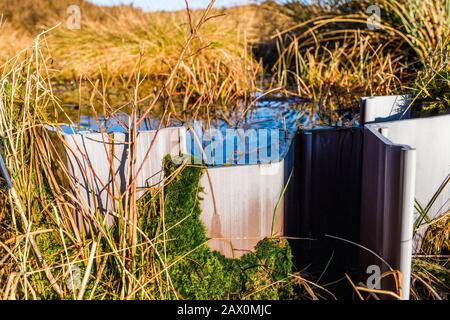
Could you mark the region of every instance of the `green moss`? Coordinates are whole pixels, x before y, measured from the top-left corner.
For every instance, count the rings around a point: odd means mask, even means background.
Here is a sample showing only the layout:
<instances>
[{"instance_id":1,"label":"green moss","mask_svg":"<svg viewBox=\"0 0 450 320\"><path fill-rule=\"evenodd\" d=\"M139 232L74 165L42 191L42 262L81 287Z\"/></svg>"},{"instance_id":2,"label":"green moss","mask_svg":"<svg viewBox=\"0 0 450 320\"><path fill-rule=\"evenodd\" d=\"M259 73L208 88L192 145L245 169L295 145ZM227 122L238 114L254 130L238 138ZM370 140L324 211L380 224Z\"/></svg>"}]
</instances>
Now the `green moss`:
<instances>
[{"instance_id":1,"label":"green moss","mask_svg":"<svg viewBox=\"0 0 450 320\"><path fill-rule=\"evenodd\" d=\"M292 270L292 260L291 251L287 241L280 239L265 239L259 242L254 252L247 253L239 259L229 259L217 252L211 251L207 245L206 229L200 219L201 210L199 200L199 183L202 173L202 168L193 166L187 166L164 188L164 214L159 208L160 197L152 197L150 193L140 199L139 206L141 226L147 226L146 231L158 240L158 248L160 252L165 252L167 257L166 265L170 265L169 274L175 290L179 297L190 299L279 299L292 297L293 286L289 280L289 276ZM169 158L165 158L164 165L166 177L179 168ZM157 207L157 216L150 220L149 216ZM166 230L164 243L161 233Z\"/></svg>"}]
</instances>

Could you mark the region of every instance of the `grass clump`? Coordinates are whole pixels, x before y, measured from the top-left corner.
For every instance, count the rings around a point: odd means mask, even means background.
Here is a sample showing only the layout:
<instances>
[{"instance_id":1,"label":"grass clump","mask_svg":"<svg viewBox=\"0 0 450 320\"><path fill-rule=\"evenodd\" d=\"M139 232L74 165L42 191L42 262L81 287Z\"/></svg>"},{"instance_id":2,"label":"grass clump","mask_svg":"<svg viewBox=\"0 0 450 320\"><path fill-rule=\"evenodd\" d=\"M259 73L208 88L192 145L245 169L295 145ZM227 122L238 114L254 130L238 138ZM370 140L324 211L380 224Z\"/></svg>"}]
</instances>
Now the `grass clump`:
<instances>
[{"instance_id":1,"label":"grass clump","mask_svg":"<svg viewBox=\"0 0 450 320\"><path fill-rule=\"evenodd\" d=\"M450 173L444 180L429 202L425 205L421 205L416 199L416 209L419 215L415 223L414 236L420 235L421 244L419 252L413 256L412 269L411 294L412 298L417 299L447 299L450 292L450 271L449 267L450 259L450 212L444 212L433 219L429 217L431 209L442 192L449 186L450 180ZM422 230L426 231L423 235L418 233Z\"/></svg>"},{"instance_id":2,"label":"grass clump","mask_svg":"<svg viewBox=\"0 0 450 320\"><path fill-rule=\"evenodd\" d=\"M415 299L448 299L450 292L450 257L450 212L447 212L429 223L429 226L424 235L420 251L413 259L413 268L411 290L412 297Z\"/></svg>"},{"instance_id":3,"label":"grass clump","mask_svg":"<svg viewBox=\"0 0 450 320\"><path fill-rule=\"evenodd\" d=\"M212 252L207 245L206 229L200 219L201 213L199 199L200 188L199 183L203 168L188 165L183 168L164 189L164 201L160 197L152 197L149 193L140 200L140 216L145 218L154 206L155 202L162 202L164 211L159 210L148 229L152 233L166 231L162 240L159 236L158 250L165 253L166 265L171 265L167 276L171 281L174 291L168 296L172 298L197 299L281 299L292 298L293 290L293 284L290 278L293 266L290 248L286 240L278 239L265 239L259 242L254 251L246 254L239 259L229 259L217 252ZM164 163L166 176L171 176L179 167L172 162L170 158L166 158Z\"/></svg>"},{"instance_id":4,"label":"grass clump","mask_svg":"<svg viewBox=\"0 0 450 320\"><path fill-rule=\"evenodd\" d=\"M404 93L418 82L420 91L423 87L423 74L419 72L430 68L428 80L435 75L440 66L433 57L446 55L448 51L450 2L446 0L433 1L429 0L392 0L380 1L376 4L380 9L380 23L373 28L368 28L368 21L372 16L365 11L375 3L365 0L335 1L324 1L318 4L306 5L301 1L293 1L279 7L294 24L272 36L273 43L272 51L278 51L278 56L273 65L272 70L274 77L273 81L290 93L308 97L318 102L321 109L332 109L352 106L357 107L361 96L374 95L386 95ZM440 88L446 77L442 72L437 83ZM422 91L418 98L428 98L427 94ZM444 96L441 106L447 103ZM304 16L300 12L311 13ZM442 61L449 61L446 56ZM431 85L430 92L434 89Z\"/></svg>"},{"instance_id":5,"label":"grass clump","mask_svg":"<svg viewBox=\"0 0 450 320\"><path fill-rule=\"evenodd\" d=\"M450 111L450 64L447 52L439 52L435 55L430 57L425 68L419 72L418 76L414 84L413 89L417 99L422 102L421 111L426 114L432 114Z\"/></svg>"},{"instance_id":6,"label":"grass clump","mask_svg":"<svg viewBox=\"0 0 450 320\"><path fill-rule=\"evenodd\" d=\"M44 44L40 49L52 57L51 68L59 71L54 74L54 84L64 84L69 88L82 82L91 82L94 87L93 93L104 90L104 96L117 89L122 89L119 95L135 96L131 84L136 74L141 73L141 86L146 88L145 93L139 94L139 99L146 103L154 96L154 90L161 87L168 76L175 69L174 79L165 90L165 96L175 101L178 111L200 108L199 105L206 105L211 109L223 108L227 105L235 104L238 99L246 99L256 91L256 78L261 66L252 55L248 43L257 36L255 24L260 15L255 6L225 10L212 8L199 31L194 27L203 18L204 10L148 13L130 6L100 7L81 0L74 3L81 7L81 29L71 30L66 27L66 8L73 2L65 1L56 3L48 0L26 1L20 6L11 1L0 4L0 15L4 14L4 23L0 23L0 63L15 57L18 51L31 47L36 36L44 30L52 29L42 36ZM83 105L89 105L91 101L88 96ZM76 99L66 103L71 104L80 102ZM195 35L187 44L187 40L195 31ZM114 109L121 108L116 103L112 103ZM178 61L183 50L183 61ZM63 92L61 98L66 98Z\"/></svg>"}]
</instances>

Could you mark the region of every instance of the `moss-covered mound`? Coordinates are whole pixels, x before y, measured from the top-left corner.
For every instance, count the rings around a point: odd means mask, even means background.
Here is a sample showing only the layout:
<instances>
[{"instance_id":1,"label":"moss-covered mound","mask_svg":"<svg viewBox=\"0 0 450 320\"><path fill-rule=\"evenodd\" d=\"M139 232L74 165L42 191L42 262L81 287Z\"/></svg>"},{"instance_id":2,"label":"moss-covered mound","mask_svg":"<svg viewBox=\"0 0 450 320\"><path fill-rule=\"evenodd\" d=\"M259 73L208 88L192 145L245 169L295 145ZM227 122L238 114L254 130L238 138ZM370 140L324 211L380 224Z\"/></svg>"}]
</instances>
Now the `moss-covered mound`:
<instances>
[{"instance_id":1,"label":"moss-covered mound","mask_svg":"<svg viewBox=\"0 0 450 320\"><path fill-rule=\"evenodd\" d=\"M180 172L174 175L175 170L181 169L172 162L170 158L166 158L164 164L166 177L175 176L164 188L164 196L152 197L150 193L141 198L139 207L141 219L146 220L150 222L147 230L158 239L157 243L158 251L165 252L166 260L164 265L169 266L168 276L173 285L175 294L180 298L191 299L280 299L292 297L293 287L288 277L292 271L292 260L290 247L286 240L274 239L265 239L259 242L254 252L248 253L238 259L229 259L217 252L212 252L207 245L207 240L205 228L200 218L201 213L199 199L200 188L199 181L202 174L202 168L188 165L182 168ZM149 215L157 207L157 216L149 220ZM140 223L145 224L145 220Z\"/></svg>"}]
</instances>

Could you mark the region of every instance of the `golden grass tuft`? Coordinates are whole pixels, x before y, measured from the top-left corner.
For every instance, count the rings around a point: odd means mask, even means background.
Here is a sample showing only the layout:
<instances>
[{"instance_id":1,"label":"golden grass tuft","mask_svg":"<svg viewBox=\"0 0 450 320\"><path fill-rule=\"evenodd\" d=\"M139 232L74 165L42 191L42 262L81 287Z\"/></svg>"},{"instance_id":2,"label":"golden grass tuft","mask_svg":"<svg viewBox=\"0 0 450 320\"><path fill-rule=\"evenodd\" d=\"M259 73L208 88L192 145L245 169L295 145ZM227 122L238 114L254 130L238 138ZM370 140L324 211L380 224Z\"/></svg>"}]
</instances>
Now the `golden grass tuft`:
<instances>
[{"instance_id":1,"label":"golden grass tuft","mask_svg":"<svg viewBox=\"0 0 450 320\"><path fill-rule=\"evenodd\" d=\"M105 76L112 82L123 80L129 81L134 73L138 72L157 87L176 65L178 56L190 28L186 13L137 14L133 11L126 10L113 18L111 22L85 21L81 30L70 31L64 28L58 28L48 38L50 51L61 71L59 75L63 80L77 79L81 76L93 79ZM246 33L225 16L218 16L209 21L190 45L178 71L171 91L176 92L190 90L194 96L202 96L213 101L227 100L231 96L242 96L255 89L254 82L255 75L259 70L259 65L253 60L246 44Z\"/></svg>"},{"instance_id":2,"label":"golden grass tuft","mask_svg":"<svg viewBox=\"0 0 450 320\"><path fill-rule=\"evenodd\" d=\"M341 35L341 41L327 46L303 44L295 35L287 47L281 49L279 58L274 68L276 72L274 80L278 83L282 82L282 86L288 88L291 81L296 84L292 93L309 97L319 102L322 109L331 109L358 105L360 96L381 94L388 95L400 91L403 87L402 78L406 70L405 64L390 53L385 54L385 49L391 42L379 43L370 36L360 31L354 31L347 31Z\"/></svg>"},{"instance_id":3,"label":"golden grass tuft","mask_svg":"<svg viewBox=\"0 0 450 320\"><path fill-rule=\"evenodd\" d=\"M139 72L148 89L147 96L152 95L151 88L161 86L178 62L178 56L192 28L204 12L203 10L172 12L145 13L141 10L129 7L102 8L91 5L83 1L79 2L82 9L80 30L70 30L65 26L66 16L65 9L68 2L53 5L51 1L39 0L32 3L22 12L11 2L2 5L6 23L0 33L0 61L5 61L20 49L31 46L33 37L44 29L52 28L45 36L45 44L42 49L53 59L50 68L59 71L52 77L56 82L77 82L82 78L94 82L99 79L113 87L129 87L134 74ZM190 43L181 65L177 70L176 78L167 89L171 96L182 96L181 101L188 101L184 98L202 99L202 104L209 105L211 109L233 103L238 99L247 97L257 90L255 85L257 76L262 70L260 65L252 55L249 43L262 35L258 25L264 15L257 5L227 9L212 9L210 16L202 29ZM26 28L23 19L32 21ZM17 28L16 33L11 33L10 28ZM4 45L9 42L15 45Z\"/></svg>"},{"instance_id":4,"label":"golden grass tuft","mask_svg":"<svg viewBox=\"0 0 450 320\"><path fill-rule=\"evenodd\" d=\"M423 244L421 248L421 253L428 255L438 254L437 255L444 254L450 254L450 212L448 212L443 214L430 224L423 238Z\"/></svg>"}]
</instances>

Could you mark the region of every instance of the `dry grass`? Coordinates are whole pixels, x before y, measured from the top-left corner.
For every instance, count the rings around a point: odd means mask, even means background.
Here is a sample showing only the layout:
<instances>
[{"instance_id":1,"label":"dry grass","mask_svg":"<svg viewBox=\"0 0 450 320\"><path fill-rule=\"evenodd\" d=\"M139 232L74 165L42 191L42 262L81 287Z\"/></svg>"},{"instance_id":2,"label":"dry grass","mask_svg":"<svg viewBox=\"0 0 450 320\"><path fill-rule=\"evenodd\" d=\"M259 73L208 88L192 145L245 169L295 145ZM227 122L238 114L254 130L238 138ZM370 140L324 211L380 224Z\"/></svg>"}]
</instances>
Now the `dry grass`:
<instances>
[{"instance_id":1,"label":"dry grass","mask_svg":"<svg viewBox=\"0 0 450 320\"><path fill-rule=\"evenodd\" d=\"M450 1L446 0L399 0L389 1L385 0L380 3L385 9L393 15L390 27L397 28L402 32L410 46L410 49L415 51L416 55L421 61L425 62L428 57L443 49L448 49L448 38L450 35Z\"/></svg>"},{"instance_id":2,"label":"dry grass","mask_svg":"<svg viewBox=\"0 0 450 320\"><path fill-rule=\"evenodd\" d=\"M421 254L429 255L436 254L446 254L450 253L450 212L447 212L438 217L436 220L431 223L426 232L423 240L423 244L421 248Z\"/></svg>"},{"instance_id":3,"label":"dry grass","mask_svg":"<svg viewBox=\"0 0 450 320\"><path fill-rule=\"evenodd\" d=\"M61 76L68 79L78 79L80 75L95 79L102 73L111 77L121 77L130 78L136 70L136 65L140 54L143 54L139 69L142 74L152 78L160 77L168 74L176 61L177 55L181 48L189 31L188 17L185 12L171 13L147 14L130 10L122 10L106 21L92 20L83 21L82 30L70 31L64 28L58 28L48 39L50 50L55 59L59 62L62 71ZM205 26L191 45L186 59L183 63L184 74L180 75L180 80L196 82L205 82L205 70L211 75L220 74L229 74L241 87L245 82L245 75L256 67L245 50L246 28L240 26L235 16L218 16ZM192 17L194 24L198 17L200 12L195 12ZM237 72L244 76L237 79ZM223 14L218 11L217 15Z\"/></svg>"},{"instance_id":4,"label":"dry grass","mask_svg":"<svg viewBox=\"0 0 450 320\"><path fill-rule=\"evenodd\" d=\"M446 212L434 220L428 223L428 227L423 238L420 252L413 258L413 271L411 287L411 294L414 299L448 299L450 292L450 273L449 269L450 257L450 212Z\"/></svg>"},{"instance_id":5,"label":"dry grass","mask_svg":"<svg viewBox=\"0 0 450 320\"><path fill-rule=\"evenodd\" d=\"M282 87L286 93L314 99L323 111L357 104L360 96L402 92L414 84L421 97L428 98L448 92L449 0L408 0L380 1L380 5L388 12L381 31L371 31L366 28L366 1L352 1L353 14L349 15L347 7L306 6L293 3L285 6L270 4L262 7L250 6L226 10L211 10L206 20L204 11L149 14L129 7L105 9L78 0L82 8L82 30L67 30L64 25L66 8L70 1L27 0L21 1L5 0L0 3L0 60L3 64L0 88L0 120L1 152L14 185L14 191L1 180L0 206L0 298L161 298L177 295L167 275L167 265L163 254L155 249L156 239L149 239L137 225L135 189L130 188L123 196L126 201L114 214L125 219L114 233L103 225L98 213L82 206L85 215L101 232L87 236L78 230L73 220L74 204L82 201L58 184L52 168L60 159L54 157L52 141L41 131L43 124L68 120L59 95L55 90L55 83L73 83L77 107L111 116L124 109L134 117L156 113L166 118L175 117L184 120L201 116L222 116L250 100L266 76L263 67L272 72L269 88ZM441 298L448 288L448 221L447 217L429 228L423 250L433 258L416 259L412 297ZM70 290L66 283L75 262L86 276L93 269L94 278L85 278L79 291ZM251 50L258 44L263 46L256 52L262 57L268 49L276 64L263 66ZM59 26L34 41L37 34L62 22ZM416 69L423 70L416 82ZM142 256L136 258L136 247ZM309 282L307 292L314 286ZM199 20L202 28L195 27Z\"/></svg>"},{"instance_id":6,"label":"dry grass","mask_svg":"<svg viewBox=\"0 0 450 320\"><path fill-rule=\"evenodd\" d=\"M436 70L442 63L442 57L448 52L449 24L448 25L450 8L448 0L430 1L401 0L391 1L381 1L379 5L382 11L381 30L371 30L366 27L368 16L365 10L370 5L370 1L361 0L328 7L313 6L307 10L315 12L312 17L306 18L298 14L296 23L273 37L277 42L279 57L274 66L275 81L287 87L289 83L295 83L290 92L309 97L328 107L356 105L360 97L366 95L384 95L407 91L413 85L418 71L433 63ZM304 5L294 2L285 9L291 17L303 9ZM340 96L342 101L330 101L329 97ZM441 59L431 59L438 55Z\"/></svg>"},{"instance_id":7,"label":"dry grass","mask_svg":"<svg viewBox=\"0 0 450 320\"><path fill-rule=\"evenodd\" d=\"M356 106L359 96L396 93L407 90L413 83L416 71L433 60L424 60L448 49L449 24L449 0L430 1L401 0L381 2L383 30L373 31L366 28L368 14L364 11L369 2L362 0L335 6L305 5L294 0L283 6L270 2L261 6L249 6L213 11L214 18L200 32L198 38L193 41L170 89L170 95L180 97L177 105L186 110L186 101L199 98L198 105L207 110L224 110L241 98L245 100L259 88L255 84L264 78L262 66L251 52L254 44L258 56L274 60L274 67L265 70L273 73L272 88L281 86L288 92L318 101L321 108L330 109L341 107ZM82 13L82 30L71 31L64 27L66 2L51 5L45 0L21 2L23 7L17 7L13 1L7 1L0 7L6 20L4 36L21 40L0 47L3 57L12 56L22 44L31 43L31 35L60 22L64 24L47 35L47 44L53 60L52 68L59 69L58 80L78 82L81 76L93 82L100 78L102 86L127 88L137 67L148 84L143 98L151 94L152 87L160 85L162 80L173 68L179 51L189 29L189 20L185 12L165 13L146 13L130 7L100 8L81 1ZM195 21L202 11L194 11L191 18ZM11 26L19 29L14 33L10 33ZM22 28L24 19L31 22Z\"/></svg>"},{"instance_id":8,"label":"dry grass","mask_svg":"<svg viewBox=\"0 0 450 320\"><path fill-rule=\"evenodd\" d=\"M318 102L323 110L358 105L360 96L383 94L388 95L402 90L402 74L406 71L406 66L394 56L390 54L385 54L385 49L391 42L380 43L359 31L347 31L341 36L342 43L335 43L331 45L312 47L299 41L295 35L292 41L286 48L282 48L280 56L275 67L277 71L275 81L283 84L283 87L289 88L289 83L296 83L294 94L309 97Z\"/></svg>"},{"instance_id":9,"label":"dry grass","mask_svg":"<svg viewBox=\"0 0 450 320\"><path fill-rule=\"evenodd\" d=\"M176 295L167 272L168 267L166 258L155 246L164 239L164 231L151 238L138 226L136 188L131 186L123 193L113 214L119 221L115 228L108 228L98 210L85 204L83 197L75 191L77 187L62 163L64 159L44 127L49 121L48 110L61 108L53 95L51 73L37 41L36 46L27 59L22 58L2 68L0 92L0 134L2 138L1 157L6 161L2 169L2 180L0 225L1 231L0 241L2 256L0 263L0 294L3 299L40 299L44 298L79 299L91 298L128 299L152 299ZM74 212L79 212L94 232L85 233L75 221ZM83 279L76 289L70 284L75 272ZM129 179L133 180L134 162L130 160ZM139 86L139 76L137 72L134 85ZM137 129L131 128L130 135ZM95 176L95 172L86 173ZM61 184L61 179L68 182ZM149 218L153 215L150 209Z\"/></svg>"},{"instance_id":10,"label":"dry grass","mask_svg":"<svg viewBox=\"0 0 450 320\"><path fill-rule=\"evenodd\" d=\"M65 25L65 13L66 3L58 3L54 8L45 0L34 1L22 9L11 2L2 5L5 23L0 31L1 43L14 43L14 45L0 45L0 61L5 61L16 54L19 48L30 48L34 36L42 30L58 25L45 35L45 44L41 49L53 59L48 67L59 71L52 77L59 82L79 82L81 77L93 83L99 79L103 87L130 89L133 75L139 72L146 91L139 95L144 99L152 95L153 87L159 87L175 67L180 52L192 27L202 15L204 11L192 11L190 15L183 11L172 13L145 13L140 10L128 7L102 8L93 6L81 1L82 17L80 30L68 30ZM167 92L167 96L180 97L176 106L183 105L181 109L186 108L186 101L197 100L199 105L208 105L210 109L224 108L226 104L234 104L240 98L245 100L257 90L256 83L261 66L253 57L248 44L261 36L258 24L266 13L253 6L222 10L213 9L207 23L190 43L185 56ZM14 34L10 33L10 28L18 28ZM20 40L11 42L12 38ZM30 24L22 23L31 20Z\"/></svg>"},{"instance_id":11,"label":"dry grass","mask_svg":"<svg viewBox=\"0 0 450 320\"><path fill-rule=\"evenodd\" d=\"M180 256L168 257L166 251L168 229L157 217L164 217L167 203L166 187L175 180L183 169L184 164L164 178L159 186L149 189L147 195L149 200L143 212L137 200L137 188L134 182L138 171L134 160L137 126L170 88L188 50L182 49L173 68L161 87L148 102L140 118L137 114L138 97L133 101L128 133L129 137L130 159L126 167L128 187L118 194L108 186L104 188L118 203L107 212L116 221L113 227L106 225L103 213L93 206L88 205L64 164L64 154L55 143L64 144L64 140L58 135L51 135L44 127L53 120L49 111L56 110L64 112L52 92L53 72L48 66L49 60L44 54L37 39L36 45L27 58L20 57L3 66L0 81L0 133L2 145L0 156L6 165L1 167L0 194L0 298L5 299L174 299L186 298L176 290L169 271L188 259L194 251L205 246L206 242ZM209 17L207 10L194 27L182 46L187 49ZM259 296L267 290L284 285L289 279L272 283L267 279L251 293ZM92 177L92 184L99 184L94 168L87 166L86 177ZM142 81L138 67L132 83L136 93ZM82 216L90 232L77 223L75 213ZM154 230L148 226L158 220ZM309 286L306 294L312 290Z\"/></svg>"},{"instance_id":12,"label":"dry grass","mask_svg":"<svg viewBox=\"0 0 450 320\"><path fill-rule=\"evenodd\" d=\"M3 62L9 58L15 56L19 52L30 46L32 43L32 37L27 36L22 33L15 28L9 23L0 19L0 61Z\"/></svg>"}]
</instances>

